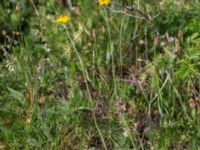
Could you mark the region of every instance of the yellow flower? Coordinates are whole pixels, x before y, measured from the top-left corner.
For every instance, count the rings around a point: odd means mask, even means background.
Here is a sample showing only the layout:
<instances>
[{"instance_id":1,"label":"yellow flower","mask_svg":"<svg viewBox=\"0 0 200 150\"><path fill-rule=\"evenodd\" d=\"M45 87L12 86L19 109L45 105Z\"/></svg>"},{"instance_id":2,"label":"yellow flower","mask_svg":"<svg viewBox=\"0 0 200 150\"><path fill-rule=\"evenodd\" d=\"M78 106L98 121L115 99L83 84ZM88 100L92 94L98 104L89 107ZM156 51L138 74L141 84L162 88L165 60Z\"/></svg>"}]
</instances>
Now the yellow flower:
<instances>
[{"instance_id":1,"label":"yellow flower","mask_svg":"<svg viewBox=\"0 0 200 150\"><path fill-rule=\"evenodd\" d=\"M70 21L70 17L68 16L59 16L61 17L57 18L56 22L59 23L68 23Z\"/></svg>"},{"instance_id":2,"label":"yellow flower","mask_svg":"<svg viewBox=\"0 0 200 150\"><path fill-rule=\"evenodd\" d=\"M110 3L110 0L98 0L100 6L107 5Z\"/></svg>"},{"instance_id":3,"label":"yellow flower","mask_svg":"<svg viewBox=\"0 0 200 150\"><path fill-rule=\"evenodd\" d=\"M18 32L17 30L15 33L16 36L19 36L20 34L19 30Z\"/></svg>"}]
</instances>

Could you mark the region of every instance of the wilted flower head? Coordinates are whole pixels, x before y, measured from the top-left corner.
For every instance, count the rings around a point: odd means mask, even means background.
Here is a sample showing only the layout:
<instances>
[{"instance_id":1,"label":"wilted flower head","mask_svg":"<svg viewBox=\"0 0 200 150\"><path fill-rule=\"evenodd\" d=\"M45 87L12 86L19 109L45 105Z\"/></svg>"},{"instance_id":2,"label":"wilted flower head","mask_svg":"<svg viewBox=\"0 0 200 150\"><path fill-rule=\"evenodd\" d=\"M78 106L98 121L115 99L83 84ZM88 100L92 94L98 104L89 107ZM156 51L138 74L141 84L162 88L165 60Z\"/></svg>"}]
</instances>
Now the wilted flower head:
<instances>
[{"instance_id":1,"label":"wilted flower head","mask_svg":"<svg viewBox=\"0 0 200 150\"><path fill-rule=\"evenodd\" d=\"M21 11L22 8L20 4L18 3L17 3L15 8L17 12L18 11Z\"/></svg>"},{"instance_id":2,"label":"wilted flower head","mask_svg":"<svg viewBox=\"0 0 200 150\"><path fill-rule=\"evenodd\" d=\"M59 23L68 23L70 21L70 17L68 16L59 16L61 17L57 18L56 22Z\"/></svg>"},{"instance_id":3,"label":"wilted flower head","mask_svg":"<svg viewBox=\"0 0 200 150\"><path fill-rule=\"evenodd\" d=\"M19 30L18 32L17 30L15 33L16 36L19 36L20 34Z\"/></svg>"},{"instance_id":4,"label":"wilted flower head","mask_svg":"<svg viewBox=\"0 0 200 150\"><path fill-rule=\"evenodd\" d=\"M100 6L107 5L110 3L110 0L98 0Z\"/></svg>"},{"instance_id":5,"label":"wilted flower head","mask_svg":"<svg viewBox=\"0 0 200 150\"><path fill-rule=\"evenodd\" d=\"M192 99L189 99L188 103L190 108L195 108L196 107L196 103L195 99L191 98Z\"/></svg>"}]
</instances>

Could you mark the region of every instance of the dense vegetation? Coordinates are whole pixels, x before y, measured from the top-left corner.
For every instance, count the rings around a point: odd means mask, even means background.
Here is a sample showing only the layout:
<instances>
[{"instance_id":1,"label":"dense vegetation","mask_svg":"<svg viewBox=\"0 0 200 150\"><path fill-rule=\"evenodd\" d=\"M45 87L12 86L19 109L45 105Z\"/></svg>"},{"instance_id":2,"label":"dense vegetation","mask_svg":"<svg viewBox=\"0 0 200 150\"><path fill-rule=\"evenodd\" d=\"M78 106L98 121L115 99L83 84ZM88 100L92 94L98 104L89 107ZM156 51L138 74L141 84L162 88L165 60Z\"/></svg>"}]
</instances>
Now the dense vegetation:
<instances>
[{"instance_id":1,"label":"dense vegetation","mask_svg":"<svg viewBox=\"0 0 200 150\"><path fill-rule=\"evenodd\" d=\"M0 0L0 112L0 149L39 149L94 150L102 149L113 150L145 149L160 150L200 150L200 2L196 0L164 0L160 1L154 0L112 0L107 4L100 5L97 0L72 0L72 5L66 0Z\"/></svg>"}]
</instances>

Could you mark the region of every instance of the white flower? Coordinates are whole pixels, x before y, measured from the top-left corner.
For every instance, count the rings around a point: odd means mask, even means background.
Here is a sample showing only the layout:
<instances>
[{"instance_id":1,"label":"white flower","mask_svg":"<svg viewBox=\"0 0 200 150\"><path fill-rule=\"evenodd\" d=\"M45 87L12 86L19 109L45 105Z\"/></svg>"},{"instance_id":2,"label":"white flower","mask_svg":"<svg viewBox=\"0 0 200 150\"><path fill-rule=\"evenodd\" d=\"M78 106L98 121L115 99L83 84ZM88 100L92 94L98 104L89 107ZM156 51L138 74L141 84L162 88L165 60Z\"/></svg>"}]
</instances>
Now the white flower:
<instances>
[{"instance_id":1,"label":"white flower","mask_svg":"<svg viewBox=\"0 0 200 150\"><path fill-rule=\"evenodd\" d=\"M124 137L128 137L128 130L126 129L125 128L123 133Z\"/></svg>"},{"instance_id":2,"label":"white flower","mask_svg":"<svg viewBox=\"0 0 200 150\"><path fill-rule=\"evenodd\" d=\"M161 41L160 46L164 47L162 46L165 46L165 42L162 42Z\"/></svg>"},{"instance_id":3,"label":"white flower","mask_svg":"<svg viewBox=\"0 0 200 150\"><path fill-rule=\"evenodd\" d=\"M174 43L174 38L173 37L169 37L168 42L172 43L173 41Z\"/></svg>"},{"instance_id":4,"label":"white flower","mask_svg":"<svg viewBox=\"0 0 200 150\"><path fill-rule=\"evenodd\" d=\"M140 40L139 43L140 45L144 45L142 44L146 43L142 40Z\"/></svg>"}]
</instances>

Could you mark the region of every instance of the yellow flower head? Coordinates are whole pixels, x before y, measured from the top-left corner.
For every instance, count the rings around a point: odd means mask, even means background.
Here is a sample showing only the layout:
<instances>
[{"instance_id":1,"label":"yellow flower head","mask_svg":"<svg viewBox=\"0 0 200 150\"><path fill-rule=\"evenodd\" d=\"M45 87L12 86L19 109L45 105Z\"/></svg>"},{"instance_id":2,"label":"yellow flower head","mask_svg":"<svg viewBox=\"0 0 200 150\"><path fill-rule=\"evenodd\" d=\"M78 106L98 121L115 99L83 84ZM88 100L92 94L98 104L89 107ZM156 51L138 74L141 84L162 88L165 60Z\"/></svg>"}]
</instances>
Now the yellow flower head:
<instances>
[{"instance_id":1,"label":"yellow flower head","mask_svg":"<svg viewBox=\"0 0 200 150\"><path fill-rule=\"evenodd\" d=\"M15 33L16 36L19 36L20 34L19 30L18 32L17 30Z\"/></svg>"},{"instance_id":2,"label":"yellow flower head","mask_svg":"<svg viewBox=\"0 0 200 150\"><path fill-rule=\"evenodd\" d=\"M59 23L68 23L70 21L70 17L68 16L59 16L61 17L57 18L56 22Z\"/></svg>"},{"instance_id":3,"label":"yellow flower head","mask_svg":"<svg viewBox=\"0 0 200 150\"><path fill-rule=\"evenodd\" d=\"M107 5L110 3L110 0L98 0L100 6Z\"/></svg>"}]
</instances>

